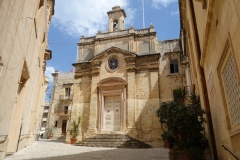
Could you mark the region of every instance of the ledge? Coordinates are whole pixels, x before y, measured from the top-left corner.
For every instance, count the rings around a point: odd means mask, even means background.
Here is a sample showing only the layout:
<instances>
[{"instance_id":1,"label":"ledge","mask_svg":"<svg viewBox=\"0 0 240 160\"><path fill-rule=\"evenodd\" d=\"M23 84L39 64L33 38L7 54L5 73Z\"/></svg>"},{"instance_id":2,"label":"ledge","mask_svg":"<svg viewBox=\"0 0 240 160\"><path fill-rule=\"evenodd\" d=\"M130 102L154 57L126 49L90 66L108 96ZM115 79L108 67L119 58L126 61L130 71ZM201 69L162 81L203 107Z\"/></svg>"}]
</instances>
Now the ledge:
<instances>
[{"instance_id":1,"label":"ledge","mask_svg":"<svg viewBox=\"0 0 240 160\"><path fill-rule=\"evenodd\" d=\"M235 126L233 127L232 128L230 132L230 137L232 137L238 134L240 134L240 123Z\"/></svg>"}]
</instances>

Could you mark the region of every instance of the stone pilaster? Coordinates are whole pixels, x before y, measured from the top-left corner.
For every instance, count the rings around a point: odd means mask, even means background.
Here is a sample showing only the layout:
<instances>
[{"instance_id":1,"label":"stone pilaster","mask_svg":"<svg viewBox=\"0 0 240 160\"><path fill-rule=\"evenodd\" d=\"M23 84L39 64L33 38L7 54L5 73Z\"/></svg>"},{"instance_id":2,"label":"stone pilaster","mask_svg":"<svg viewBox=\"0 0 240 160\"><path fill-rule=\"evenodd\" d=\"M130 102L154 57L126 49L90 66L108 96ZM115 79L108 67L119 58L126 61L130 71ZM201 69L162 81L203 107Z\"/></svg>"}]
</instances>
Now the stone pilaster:
<instances>
[{"instance_id":1,"label":"stone pilaster","mask_svg":"<svg viewBox=\"0 0 240 160\"><path fill-rule=\"evenodd\" d=\"M94 136L94 135L97 131L97 121L98 117L97 112L98 102L97 87L97 83L99 80L99 75L94 75L92 76L91 91L90 107L89 120L89 126L87 131L86 138L93 136Z\"/></svg>"},{"instance_id":2,"label":"stone pilaster","mask_svg":"<svg viewBox=\"0 0 240 160\"><path fill-rule=\"evenodd\" d=\"M150 36L150 51L155 51L155 36Z\"/></svg>"},{"instance_id":3,"label":"stone pilaster","mask_svg":"<svg viewBox=\"0 0 240 160\"><path fill-rule=\"evenodd\" d=\"M134 37L132 36L130 37L129 38L129 51L133 52L134 50Z\"/></svg>"},{"instance_id":4,"label":"stone pilaster","mask_svg":"<svg viewBox=\"0 0 240 160\"><path fill-rule=\"evenodd\" d=\"M191 93L191 86L190 88L191 84L191 81L189 68L189 64L187 62L186 66L185 71L186 87L185 90L186 88L186 93L189 97L191 95L190 91Z\"/></svg>"},{"instance_id":5,"label":"stone pilaster","mask_svg":"<svg viewBox=\"0 0 240 160\"><path fill-rule=\"evenodd\" d=\"M128 90L127 95L128 99L127 100L127 130L128 134L134 137L137 135L135 123L135 81L135 72L131 71L130 70L127 74L127 80L128 84L127 89Z\"/></svg>"}]
</instances>

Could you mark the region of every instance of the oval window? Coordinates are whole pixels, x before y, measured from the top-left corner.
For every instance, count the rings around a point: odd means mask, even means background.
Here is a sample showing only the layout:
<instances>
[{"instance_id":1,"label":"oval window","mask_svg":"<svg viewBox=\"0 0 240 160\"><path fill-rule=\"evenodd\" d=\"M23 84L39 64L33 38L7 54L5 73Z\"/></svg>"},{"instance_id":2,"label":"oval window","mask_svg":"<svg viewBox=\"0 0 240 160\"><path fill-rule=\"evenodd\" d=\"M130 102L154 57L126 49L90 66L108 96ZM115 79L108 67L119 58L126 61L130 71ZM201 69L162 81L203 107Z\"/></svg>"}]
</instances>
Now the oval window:
<instances>
[{"instance_id":1,"label":"oval window","mask_svg":"<svg viewBox=\"0 0 240 160\"><path fill-rule=\"evenodd\" d=\"M115 58L111 58L111 60L110 58L108 62L109 68L109 69L114 70L118 68L118 60Z\"/></svg>"}]
</instances>

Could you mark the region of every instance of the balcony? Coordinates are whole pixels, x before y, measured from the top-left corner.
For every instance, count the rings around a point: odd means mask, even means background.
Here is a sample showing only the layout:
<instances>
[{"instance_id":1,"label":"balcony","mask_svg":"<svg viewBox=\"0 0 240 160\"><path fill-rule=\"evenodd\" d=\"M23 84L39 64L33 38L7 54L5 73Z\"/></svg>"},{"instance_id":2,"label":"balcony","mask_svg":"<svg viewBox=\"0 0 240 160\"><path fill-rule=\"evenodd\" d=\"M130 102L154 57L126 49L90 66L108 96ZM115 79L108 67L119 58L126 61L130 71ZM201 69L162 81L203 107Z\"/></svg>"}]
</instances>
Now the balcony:
<instances>
[{"instance_id":1,"label":"balcony","mask_svg":"<svg viewBox=\"0 0 240 160\"><path fill-rule=\"evenodd\" d=\"M63 101L72 100L72 95L60 95L59 98L59 100Z\"/></svg>"},{"instance_id":2,"label":"balcony","mask_svg":"<svg viewBox=\"0 0 240 160\"><path fill-rule=\"evenodd\" d=\"M48 113L49 111L49 109L44 109L43 113Z\"/></svg>"},{"instance_id":3,"label":"balcony","mask_svg":"<svg viewBox=\"0 0 240 160\"><path fill-rule=\"evenodd\" d=\"M60 117L70 117L70 115L71 111L69 110L57 110L55 113Z\"/></svg>"},{"instance_id":4,"label":"balcony","mask_svg":"<svg viewBox=\"0 0 240 160\"><path fill-rule=\"evenodd\" d=\"M47 121L47 118L43 118L42 121Z\"/></svg>"}]
</instances>

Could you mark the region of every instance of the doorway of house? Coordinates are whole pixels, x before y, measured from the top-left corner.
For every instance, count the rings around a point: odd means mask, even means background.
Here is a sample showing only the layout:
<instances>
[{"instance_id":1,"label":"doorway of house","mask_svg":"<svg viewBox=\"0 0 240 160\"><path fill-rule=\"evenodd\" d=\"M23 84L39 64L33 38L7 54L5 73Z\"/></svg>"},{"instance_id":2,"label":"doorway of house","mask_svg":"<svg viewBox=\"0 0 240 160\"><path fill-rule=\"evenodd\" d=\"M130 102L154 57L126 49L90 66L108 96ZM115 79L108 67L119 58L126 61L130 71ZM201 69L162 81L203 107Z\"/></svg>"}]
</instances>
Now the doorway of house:
<instances>
[{"instance_id":1,"label":"doorway of house","mask_svg":"<svg viewBox=\"0 0 240 160\"><path fill-rule=\"evenodd\" d=\"M65 135L66 134L67 120L63 120L62 123L62 135Z\"/></svg>"}]
</instances>

